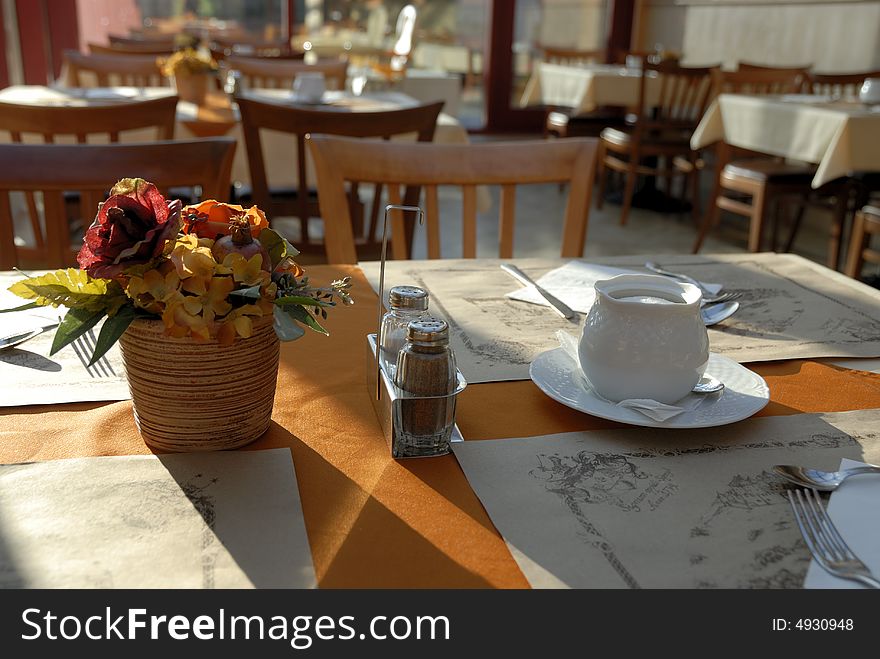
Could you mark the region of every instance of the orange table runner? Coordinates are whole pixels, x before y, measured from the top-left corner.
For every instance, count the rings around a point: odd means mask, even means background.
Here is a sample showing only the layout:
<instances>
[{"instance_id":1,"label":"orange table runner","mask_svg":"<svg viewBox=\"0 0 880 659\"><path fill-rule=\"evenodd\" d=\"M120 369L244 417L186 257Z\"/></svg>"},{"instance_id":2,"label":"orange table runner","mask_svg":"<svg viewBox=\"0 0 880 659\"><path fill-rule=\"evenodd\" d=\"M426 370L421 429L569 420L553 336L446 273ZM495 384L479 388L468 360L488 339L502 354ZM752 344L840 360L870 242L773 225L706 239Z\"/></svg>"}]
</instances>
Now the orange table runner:
<instances>
[{"instance_id":1,"label":"orange table runner","mask_svg":"<svg viewBox=\"0 0 880 659\"><path fill-rule=\"evenodd\" d=\"M373 412L365 382L364 335L375 330L377 298L357 266L311 266L308 273L317 282L352 274L355 307L332 309L328 322L329 338L311 332L297 342L282 344L282 357L271 430L248 449L289 447L293 454L308 534L319 584L324 587L529 587L526 581L453 457L394 462ZM0 462L15 462L98 455L149 454L137 432L128 401L108 404L93 403L5 408L0 412ZM580 414L548 398L529 381L472 385L462 395L458 415L459 426L467 439L494 439L613 427L619 424ZM880 408L880 375L845 370L807 360L755 365L770 386L771 400L762 416Z\"/></svg>"}]
</instances>

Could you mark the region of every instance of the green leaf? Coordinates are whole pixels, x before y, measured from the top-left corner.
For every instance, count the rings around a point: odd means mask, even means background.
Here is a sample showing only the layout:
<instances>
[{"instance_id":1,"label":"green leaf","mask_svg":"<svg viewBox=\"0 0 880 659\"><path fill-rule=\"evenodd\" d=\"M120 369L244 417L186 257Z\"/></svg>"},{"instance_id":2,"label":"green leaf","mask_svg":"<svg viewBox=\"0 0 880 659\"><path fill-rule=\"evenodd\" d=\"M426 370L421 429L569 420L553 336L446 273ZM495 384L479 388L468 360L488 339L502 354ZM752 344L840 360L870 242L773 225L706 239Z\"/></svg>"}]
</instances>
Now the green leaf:
<instances>
[{"instance_id":1,"label":"green leaf","mask_svg":"<svg viewBox=\"0 0 880 659\"><path fill-rule=\"evenodd\" d=\"M274 310L274 326L276 334L281 341L292 341L300 338L305 334L305 330L286 312L277 306Z\"/></svg>"},{"instance_id":2,"label":"green leaf","mask_svg":"<svg viewBox=\"0 0 880 659\"><path fill-rule=\"evenodd\" d=\"M50 353L52 355L71 343L97 324L106 314L104 309L94 311L84 308L75 308L69 310L56 331Z\"/></svg>"},{"instance_id":3,"label":"green leaf","mask_svg":"<svg viewBox=\"0 0 880 659\"><path fill-rule=\"evenodd\" d=\"M133 306L129 305L121 308L117 314L107 319L103 325L95 344L94 352L88 365L92 367L118 340L138 314Z\"/></svg>"},{"instance_id":4,"label":"green leaf","mask_svg":"<svg viewBox=\"0 0 880 659\"><path fill-rule=\"evenodd\" d=\"M297 306L293 306L285 309L292 318L305 324L316 331L329 336L329 332L324 328L320 324L311 314L301 307Z\"/></svg>"},{"instance_id":5,"label":"green leaf","mask_svg":"<svg viewBox=\"0 0 880 659\"><path fill-rule=\"evenodd\" d=\"M40 306L37 302L33 302L26 304L19 307L8 309L0 309L0 313L12 312L25 310L33 308Z\"/></svg>"},{"instance_id":6,"label":"green leaf","mask_svg":"<svg viewBox=\"0 0 880 659\"><path fill-rule=\"evenodd\" d=\"M275 299L274 303L282 307L285 307L289 305L297 305L323 307L331 307L336 305L315 299L308 296L293 296L287 296Z\"/></svg>"},{"instance_id":7,"label":"green leaf","mask_svg":"<svg viewBox=\"0 0 880 659\"><path fill-rule=\"evenodd\" d=\"M229 293L229 296L235 296L242 297L248 299L261 299L260 285L256 285L248 288L238 290L234 290Z\"/></svg>"},{"instance_id":8,"label":"green leaf","mask_svg":"<svg viewBox=\"0 0 880 659\"><path fill-rule=\"evenodd\" d=\"M300 253L294 246L276 231L268 228L260 231L259 237L259 241L267 251L269 253L272 270L286 257L295 257Z\"/></svg>"},{"instance_id":9,"label":"green leaf","mask_svg":"<svg viewBox=\"0 0 880 659\"><path fill-rule=\"evenodd\" d=\"M17 282L9 287L9 291L23 298L33 300L39 306L51 305L93 310L116 310L124 301L124 292L119 284L114 281L92 278L83 270L70 268Z\"/></svg>"}]
</instances>

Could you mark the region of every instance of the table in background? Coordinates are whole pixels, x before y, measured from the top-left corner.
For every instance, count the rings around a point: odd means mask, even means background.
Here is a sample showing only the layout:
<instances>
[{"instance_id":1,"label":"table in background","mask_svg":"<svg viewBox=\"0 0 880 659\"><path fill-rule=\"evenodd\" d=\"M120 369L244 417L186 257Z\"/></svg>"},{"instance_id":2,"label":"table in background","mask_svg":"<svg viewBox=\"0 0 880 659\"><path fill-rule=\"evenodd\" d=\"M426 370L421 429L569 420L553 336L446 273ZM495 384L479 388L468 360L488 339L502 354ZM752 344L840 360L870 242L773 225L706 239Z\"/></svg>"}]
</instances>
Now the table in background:
<instances>
[{"instance_id":1,"label":"table in background","mask_svg":"<svg viewBox=\"0 0 880 659\"><path fill-rule=\"evenodd\" d=\"M818 169L812 181L812 187L817 188L828 182L855 172L880 172L880 106L872 109L858 102L832 99L826 96L802 95L753 96L737 94L721 94L711 105L692 136L691 147L698 150L720 141L731 146L818 165Z\"/></svg>"},{"instance_id":2,"label":"table in background","mask_svg":"<svg viewBox=\"0 0 880 659\"><path fill-rule=\"evenodd\" d=\"M575 114L585 114L604 106L633 107L638 105L641 71L620 65L592 64L576 66L547 63L537 63L527 85L520 103L522 107L536 105L572 108ZM656 77L649 77L645 85L649 103L659 95L659 87Z\"/></svg>"},{"instance_id":3,"label":"table in background","mask_svg":"<svg viewBox=\"0 0 880 659\"><path fill-rule=\"evenodd\" d=\"M377 298L358 266L311 266L307 273L317 282L352 275L355 306L333 310L327 323L330 338L310 333L297 342L283 344L272 426L250 449L289 447L293 453L308 535L320 587L528 587L524 577L453 456L400 462L392 460L372 407L365 381L365 335L375 330ZM8 408L0 410L0 462L18 462L98 455L149 454L137 432L129 401ZM576 412L548 398L529 380L468 386L461 396L456 420L467 440L497 440L572 431L624 427L619 424ZM771 401L759 416L880 408L880 375L841 369L807 359L753 365L769 384Z\"/></svg>"}]
</instances>

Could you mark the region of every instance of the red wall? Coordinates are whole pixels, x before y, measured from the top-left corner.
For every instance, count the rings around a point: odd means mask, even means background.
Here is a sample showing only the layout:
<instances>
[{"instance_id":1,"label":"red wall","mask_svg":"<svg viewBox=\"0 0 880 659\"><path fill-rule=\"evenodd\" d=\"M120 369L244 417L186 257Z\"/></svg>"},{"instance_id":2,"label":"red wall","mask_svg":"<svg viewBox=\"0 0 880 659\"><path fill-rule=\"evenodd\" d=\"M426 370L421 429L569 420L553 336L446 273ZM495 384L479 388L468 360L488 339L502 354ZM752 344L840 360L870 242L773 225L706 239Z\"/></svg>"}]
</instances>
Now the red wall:
<instances>
[{"instance_id":1,"label":"red wall","mask_svg":"<svg viewBox=\"0 0 880 659\"><path fill-rule=\"evenodd\" d=\"M47 59L51 56L53 77L57 77L61 67L62 51L67 48L78 48L76 0L16 0L15 4L17 15L25 84L46 84L48 79Z\"/></svg>"}]
</instances>

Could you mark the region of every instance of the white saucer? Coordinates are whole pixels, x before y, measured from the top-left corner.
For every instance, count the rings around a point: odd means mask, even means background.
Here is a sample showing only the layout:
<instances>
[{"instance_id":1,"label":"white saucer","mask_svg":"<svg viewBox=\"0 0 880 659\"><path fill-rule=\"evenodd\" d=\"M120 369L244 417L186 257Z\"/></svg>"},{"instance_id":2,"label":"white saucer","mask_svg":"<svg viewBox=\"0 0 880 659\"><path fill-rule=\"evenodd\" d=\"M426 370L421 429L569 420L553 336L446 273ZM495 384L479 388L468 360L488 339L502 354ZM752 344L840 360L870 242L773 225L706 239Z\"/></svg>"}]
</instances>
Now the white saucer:
<instances>
[{"instance_id":1,"label":"white saucer","mask_svg":"<svg viewBox=\"0 0 880 659\"><path fill-rule=\"evenodd\" d=\"M769 390L763 378L732 360L711 352L706 373L723 382L725 387L721 393L700 396L705 399L695 410L682 413L665 421L655 421L640 413L617 405L597 396L561 347L541 353L530 365L530 377L543 392L555 400L571 408L597 417L640 426L666 428L698 428L724 425L748 418L763 408L769 401ZM690 393L681 403L686 404L699 395Z\"/></svg>"}]
</instances>

